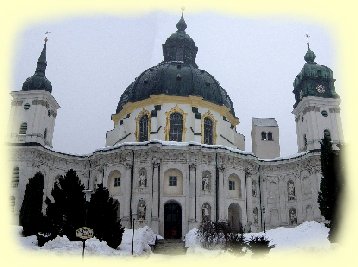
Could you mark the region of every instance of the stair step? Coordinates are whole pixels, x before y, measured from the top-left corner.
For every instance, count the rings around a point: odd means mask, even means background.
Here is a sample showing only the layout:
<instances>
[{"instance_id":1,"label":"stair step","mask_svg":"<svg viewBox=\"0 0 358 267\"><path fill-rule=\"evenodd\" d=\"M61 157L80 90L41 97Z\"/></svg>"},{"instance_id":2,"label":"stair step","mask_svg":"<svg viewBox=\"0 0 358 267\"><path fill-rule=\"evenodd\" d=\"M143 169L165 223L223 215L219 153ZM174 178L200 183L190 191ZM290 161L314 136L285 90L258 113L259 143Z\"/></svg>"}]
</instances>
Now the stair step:
<instances>
[{"instance_id":1,"label":"stair step","mask_svg":"<svg viewBox=\"0 0 358 267\"><path fill-rule=\"evenodd\" d=\"M156 245L153 251L153 253L157 254L176 255L181 255L186 254L186 251L185 244L182 240L178 239L165 239L163 240L158 240Z\"/></svg>"}]
</instances>

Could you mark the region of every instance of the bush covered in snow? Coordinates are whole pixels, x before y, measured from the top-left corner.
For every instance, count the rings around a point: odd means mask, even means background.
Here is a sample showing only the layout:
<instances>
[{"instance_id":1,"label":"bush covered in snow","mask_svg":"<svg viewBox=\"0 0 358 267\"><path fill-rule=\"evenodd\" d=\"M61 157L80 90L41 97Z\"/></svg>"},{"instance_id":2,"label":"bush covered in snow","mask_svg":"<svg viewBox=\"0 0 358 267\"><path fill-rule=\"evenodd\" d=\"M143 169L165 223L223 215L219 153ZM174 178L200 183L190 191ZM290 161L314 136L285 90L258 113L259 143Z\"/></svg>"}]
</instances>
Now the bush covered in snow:
<instances>
[{"instance_id":1,"label":"bush covered in snow","mask_svg":"<svg viewBox=\"0 0 358 267\"><path fill-rule=\"evenodd\" d=\"M202 246L203 247L207 249L215 249L219 248L223 249L227 246L226 245L227 240L230 233L230 228L226 222L221 222L203 221L198 230L198 234L199 240Z\"/></svg>"},{"instance_id":2,"label":"bush covered in snow","mask_svg":"<svg viewBox=\"0 0 358 267\"><path fill-rule=\"evenodd\" d=\"M260 235L258 236L253 236L249 239L248 244L249 249L253 252L254 255L260 255L269 253L270 250L276 246L274 245L270 245L270 240L264 235Z\"/></svg>"}]
</instances>

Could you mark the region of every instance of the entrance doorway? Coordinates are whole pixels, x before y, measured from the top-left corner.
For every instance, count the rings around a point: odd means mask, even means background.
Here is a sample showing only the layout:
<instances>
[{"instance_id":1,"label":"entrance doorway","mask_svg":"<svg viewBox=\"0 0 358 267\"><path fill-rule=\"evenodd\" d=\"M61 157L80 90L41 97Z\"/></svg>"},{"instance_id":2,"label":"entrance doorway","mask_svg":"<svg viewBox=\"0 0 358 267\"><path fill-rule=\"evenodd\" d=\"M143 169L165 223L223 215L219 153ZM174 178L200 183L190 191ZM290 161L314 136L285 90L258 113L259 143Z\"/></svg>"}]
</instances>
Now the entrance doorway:
<instances>
[{"instance_id":1,"label":"entrance doorway","mask_svg":"<svg viewBox=\"0 0 358 267\"><path fill-rule=\"evenodd\" d=\"M238 203L231 203L228 209L228 221L229 225L232 229L233 230L238 232L242 230L241 219L241 209Z\"/></svg>"},{"instance_id":2,"label":"entrance doorway","mask_svg":"<svg viewBox=\"0 0 358 267\"><path fill-rule=\"evenodd\" d=\"M180 239L182 235L182 210L180 204L176 202L167 202L164 206L164 238L167 239Z\"/></svg>"}]
</instances>

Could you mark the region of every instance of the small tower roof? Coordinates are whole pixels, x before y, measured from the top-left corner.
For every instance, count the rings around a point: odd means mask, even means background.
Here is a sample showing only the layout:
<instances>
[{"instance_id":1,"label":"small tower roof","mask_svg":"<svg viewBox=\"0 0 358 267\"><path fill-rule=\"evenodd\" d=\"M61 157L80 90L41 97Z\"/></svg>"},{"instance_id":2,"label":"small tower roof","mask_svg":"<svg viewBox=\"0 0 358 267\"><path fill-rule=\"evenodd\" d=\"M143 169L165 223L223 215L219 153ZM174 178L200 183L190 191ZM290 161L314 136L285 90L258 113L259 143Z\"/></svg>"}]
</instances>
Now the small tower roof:
<instances>
[{"instance_id":1,"label":"small tower roof","mask_svg":"<svg viewBox=\"0 0 358 267\"><path fill-rule=\"evenodd\" d=\"M50 92L52 92L52 86L50 81L46 78L45 73L47 65L46 56L46 44L48 40L46 36L44 43L43 49L38 59L37 63L37 67L35 72L34 75L26 79L26 80L23 84L22 89L23 91L38 90L44 90Z\"/></svg>"}]
</instances>

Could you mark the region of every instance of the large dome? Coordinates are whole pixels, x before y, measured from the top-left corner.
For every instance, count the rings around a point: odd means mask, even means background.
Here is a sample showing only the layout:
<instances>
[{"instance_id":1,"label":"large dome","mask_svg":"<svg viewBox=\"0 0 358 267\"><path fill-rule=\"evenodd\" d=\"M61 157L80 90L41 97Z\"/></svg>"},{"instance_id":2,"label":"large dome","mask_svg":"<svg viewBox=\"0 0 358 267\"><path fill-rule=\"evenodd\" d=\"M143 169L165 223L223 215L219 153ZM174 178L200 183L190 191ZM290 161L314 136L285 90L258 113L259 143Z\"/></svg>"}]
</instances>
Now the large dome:
<instances>
[{"instance_id":1,"label":"large dome","mask_svg":"<svg viewBox=\"0 0 358 267\"><path fill-rule=\"evenodd\" d=\"M120 98L116 111L116 114L120 112L125 104L129 102L134 102L146 99L153 95L166 94L164 95L187 96L192 95L201 97L205 100L219 105L223 105L227 107L232 115L235 116L235 114L232 101L224 89L219 84L214 77L204 70L200 70L196 64L195 59L198 48L195 45L195 43L189 35L185 33L186 24L182 16L176 26L178 30L169 37L163 45L163 51L164 59L161 63L146 70L137 77L126 89Z\"/></svg>"}]
</instances>

